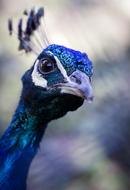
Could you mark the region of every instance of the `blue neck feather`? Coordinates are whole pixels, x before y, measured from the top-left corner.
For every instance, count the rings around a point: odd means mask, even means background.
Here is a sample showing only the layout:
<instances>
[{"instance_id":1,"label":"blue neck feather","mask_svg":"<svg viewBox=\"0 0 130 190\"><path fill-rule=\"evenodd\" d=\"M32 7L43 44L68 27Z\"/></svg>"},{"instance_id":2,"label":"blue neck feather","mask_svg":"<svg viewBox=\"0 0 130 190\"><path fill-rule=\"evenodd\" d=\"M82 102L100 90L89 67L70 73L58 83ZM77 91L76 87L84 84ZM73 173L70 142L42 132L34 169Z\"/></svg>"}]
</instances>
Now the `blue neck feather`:
<instances>
[{"instance_id":1,"label":"blue neck feather","mask_svg":"<svg viewBox=\"0 0 130 190\"><path fill-rule=\"evenodd\" d=\"M42 125L42 128L41 125L40 118L37 117L30 114L26 108L20 103L17 109L7 130L1 139L0 144L0 190L25 190L26 188L26 180L29 168L30 165L32 160L36 154L39 146L39 144L43 135L47 124Z\"/></svg>"}]
</instances>

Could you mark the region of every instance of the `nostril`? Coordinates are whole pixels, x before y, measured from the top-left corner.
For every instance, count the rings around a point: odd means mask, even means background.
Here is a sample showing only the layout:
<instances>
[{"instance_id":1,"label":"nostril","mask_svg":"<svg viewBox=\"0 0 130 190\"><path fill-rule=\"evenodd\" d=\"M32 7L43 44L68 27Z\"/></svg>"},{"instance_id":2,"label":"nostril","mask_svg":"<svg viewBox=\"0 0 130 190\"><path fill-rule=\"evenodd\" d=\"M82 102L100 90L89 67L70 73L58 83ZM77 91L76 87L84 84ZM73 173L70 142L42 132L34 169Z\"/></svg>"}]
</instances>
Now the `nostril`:
<instances>
[{"instance_id":1,"label":"nostril","mask_svg":"<svg viewBox=\"0 0 130 190\"><path fill-rule=\"evenodd\" d=\"M89 78L90 84L92 82L92 78L90 76Z\"/></svg>"},{"instance_id":2,"label":"nostril","mask_svg":"<svg viewBox=\"0 0 130 190\"><path fill-rule=\"evenodd\" d=\"M74 82L78 84L81 84L81 80L74 75L73 74L70 78L72 82Z\"/></svg>"},{"instance_id":3,"label":"nostril","mask_svg":"<svg viewBox=\"0 0 130 190\"><path fill-rule=\"evenodd\" d=\"M88 97L87 99L89 103L93 102L94 98L94 96L90 96L92 97Z\"/></svg>"}]
</instances>

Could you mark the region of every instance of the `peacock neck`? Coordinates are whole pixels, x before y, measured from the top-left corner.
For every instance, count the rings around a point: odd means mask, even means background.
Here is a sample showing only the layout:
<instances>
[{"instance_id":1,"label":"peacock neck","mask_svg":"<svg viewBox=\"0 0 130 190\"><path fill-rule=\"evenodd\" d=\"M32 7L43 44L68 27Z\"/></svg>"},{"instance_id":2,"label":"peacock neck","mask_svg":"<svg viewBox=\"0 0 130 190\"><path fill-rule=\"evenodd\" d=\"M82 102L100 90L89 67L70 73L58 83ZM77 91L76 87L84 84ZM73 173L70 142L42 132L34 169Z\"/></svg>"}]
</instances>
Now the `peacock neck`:
<instances>
[{"instance_id":1,"label":"peacock neck","mask_svg":"<svg viewBox=\"0 0 130 190\"><path fill-rule=\"evenodd\" d=\"M0 141L0 190L2 189L7 190L16 190L14 189L25 190L26 188L26 180L29 168L30 165L32 160L36 154L39 146L39 144L43 135L47 125L47 123L44 123L40 116L31 114L25 106L25 105L20 102L18 106L10 124L7 130L3 136Z\"/></svg>"}]
</instances>

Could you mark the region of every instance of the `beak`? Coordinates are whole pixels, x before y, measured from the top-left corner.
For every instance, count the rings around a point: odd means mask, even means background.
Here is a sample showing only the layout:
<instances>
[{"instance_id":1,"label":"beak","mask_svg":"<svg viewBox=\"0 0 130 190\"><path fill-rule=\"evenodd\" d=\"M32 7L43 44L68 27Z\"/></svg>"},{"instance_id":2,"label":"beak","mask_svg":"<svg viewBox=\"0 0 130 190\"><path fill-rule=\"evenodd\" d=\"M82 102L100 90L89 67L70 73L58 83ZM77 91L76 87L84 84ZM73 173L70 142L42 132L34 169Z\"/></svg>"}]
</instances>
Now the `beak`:
<instances>
[{"instance_id":1,"label":"beak","mask_svg":"<svg viewBox=\"0 0 130 190\"><path fill-rule=\"evenodd\" d=\"M63 83L60 85L61 93L71 94L77 96L78 96L88 101L88 102L92 102L93 100L93 92L90 79L86 74L78 70L76 70L76 71L72 73L69 77L67 81L67 83Z\"/></svg>"}]
</instances>

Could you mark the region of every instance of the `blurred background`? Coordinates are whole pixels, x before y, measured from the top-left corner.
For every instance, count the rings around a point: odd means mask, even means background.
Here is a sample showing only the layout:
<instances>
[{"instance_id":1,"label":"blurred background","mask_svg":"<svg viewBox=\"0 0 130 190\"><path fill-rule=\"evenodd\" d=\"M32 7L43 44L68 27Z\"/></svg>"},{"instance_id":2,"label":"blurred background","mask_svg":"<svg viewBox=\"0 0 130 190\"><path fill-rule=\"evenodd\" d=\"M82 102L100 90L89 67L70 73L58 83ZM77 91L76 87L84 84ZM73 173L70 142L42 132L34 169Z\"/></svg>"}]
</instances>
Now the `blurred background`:
<instances>
[{"instance_id":1,"label":"blurred background","mask_svg":"<svg viewBox=\"0 0 130 190\"><path fill-rule=\"evenodd\" d=\"M93 62L94 68L93 85L95 98L92 104L85 103L78 111L69 113L63 118L52 122L49 126L38 153L31 166L28 179L28 190L108 190L130 190L130 96L130 10L130 0L125 0L121 1L115 0L52 0L24 0L18 1L14 0L10 1L4 0L0 0L0 136L4 132L8 124L17 105L21 90L21 83L20 79L22 75L33 63L36 57L32 55L26 55L17 51L18 42L15 36L10 39L7 28L7 21L8 17L13 17L15 22L22 14L24 9L29 9L35 6L45 6L45 19L47 35L51 42L63 45L68 47L86 52Z\"/></svg>"}]
</instances>

